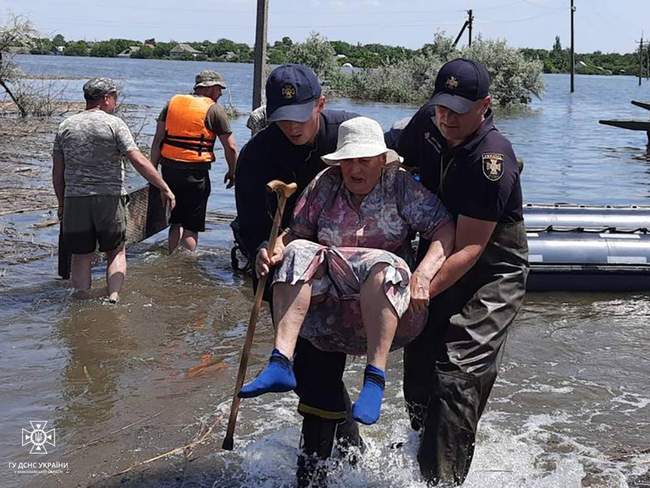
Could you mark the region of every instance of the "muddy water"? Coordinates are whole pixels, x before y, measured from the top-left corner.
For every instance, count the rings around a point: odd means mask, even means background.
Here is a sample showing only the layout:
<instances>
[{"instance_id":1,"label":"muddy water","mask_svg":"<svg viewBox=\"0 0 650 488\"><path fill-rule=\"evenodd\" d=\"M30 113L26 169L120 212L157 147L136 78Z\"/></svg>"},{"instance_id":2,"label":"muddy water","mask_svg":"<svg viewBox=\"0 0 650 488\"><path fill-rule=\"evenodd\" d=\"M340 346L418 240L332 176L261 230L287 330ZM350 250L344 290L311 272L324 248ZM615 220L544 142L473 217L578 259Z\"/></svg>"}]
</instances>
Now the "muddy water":
<instances>
[{"instance_id":1,"label":"muddy water","mask_svg":"<svg viewBox=\"0 0 650 488\"><path fill-rule=\"evenodd\" d=\"M112 307L98 300L81 302L71 299L64 283L54 279L56 227L36 229L33 225L52 217L46 211L0 217L0 226L11 226L42 253L34 261L14 264L0 263L0 487L144 486L149 487L284 487L293 484L299 425L294 395L271 395L242 402L234 452L220 450L252 295L246 278L232 273L229 262L230 231L213 212L233 212L233 196L215 184L210 206L213 213L196 255L166 256L162 234L129 249L128 283L119 304ZM650 294L529 294L524 310L513 326L504 353L501 374L479 432L476 457L466 487L650 487L650 395L649 391ZM526 162L525 189L529 201L571 200L598 203L647 203L647 161L642 157L645 141L635 133L605 132L592 121L610 109L614 115L641 115L627 107L630 98L644 98L630 79L578 78L579 97L568 100L563 89L566 78L549 77L547 97L532 114L509 117L502 124ZM385 409L378 425L361 430L370 449L355 469L344 462L333 467L332 487L423 487L415 463L416 439L407 426L401 391L401 360L398 352L391 361ZM174 84L195 71L194 63L173 63L188 72L178 73L166 64L119 63L126 60L61 60L33 57L25 65L41 63L48 69L91 76L107 70L121 71L131 90L155 111L157 102L173 92ZM377 117L384 125L413 111L409 108L335 101L335 105ZM32 432L36 420L48 422L44 430L55 429L55 446L44 444L47 454L29 454L33 445L21 446L22 429ZM251 372L258 371L269 352L271 336L268 314L262 314L251 361ZM359 359L351 359L346 378L354 397L359 389L363 364ZM594 96L610 84L627 89L616 103ZM202 438L204 443L147 464L141 463ZM156 81L156 95L146 91L141 72L149 72ZM231 79L247 67L220 65ZM233 124L239 140L247 138L241 118ZM250 82L243 74L233 82L235 88ZM223 170L218 164L212 171L216 183ZM95 270L95 284L101 284L101 266ZM400 450L389 447L396 441L406 442ZM244 97L234 101L243 107L248 103ZM155 74L164 67L169 78ZM47 178L45 158L40 164Z\"/></svg>"}]
</instances>

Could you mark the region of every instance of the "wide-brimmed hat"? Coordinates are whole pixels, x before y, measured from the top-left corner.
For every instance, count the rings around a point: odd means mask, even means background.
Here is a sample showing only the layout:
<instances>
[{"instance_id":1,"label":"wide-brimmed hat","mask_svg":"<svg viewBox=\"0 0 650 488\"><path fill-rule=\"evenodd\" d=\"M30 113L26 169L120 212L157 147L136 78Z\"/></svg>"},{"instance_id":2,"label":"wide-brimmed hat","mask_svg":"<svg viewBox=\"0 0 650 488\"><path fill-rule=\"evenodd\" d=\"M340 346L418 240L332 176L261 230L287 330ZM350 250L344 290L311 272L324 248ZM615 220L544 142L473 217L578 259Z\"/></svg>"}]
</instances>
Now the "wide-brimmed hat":
<instances>
[{"instance_id":1,"label":"wide-brimmed hat","mask_svg":"<svg viewBox=\"0 0 650 488\"><path fill-rule=\"evenodd\" d=\"M196 75L194 88L200 87L204 87L219 86L224 89L226 89L227 85L223 76L219 73L215 71L211 70L204 70Z\"/></svg>"},{"instance_id":2,"label":"wide-brimmed hat","mask_svg":"<svg viewBox=\"0 0 650 488\"><path fill-rule=\"evenodd\" d=\"M337 147L335 152L322 156L322 160L326 163L331 165L338 164L341 160L354 158L373 157L386 153L386 164L398 161L401 162L402 158L393 150L386 147L383 131L379 123L372 119L365 117L356 117L343 122L339 127L338 132Z\"/></svg>"},{"instance_id":3,"label":"wide-brimmed hat","mask_svg":"<svg viewBox=\"0 0 650 488\"><path fill-rule=\"evenodd\" d=\"M457 113L466 113L471 109L475 102L484 98L489 95L490 76L484 64L469 59L457 58L444 64L437 74L432 101L435 105L443 106Z\"/></svg>"}]
</instances>

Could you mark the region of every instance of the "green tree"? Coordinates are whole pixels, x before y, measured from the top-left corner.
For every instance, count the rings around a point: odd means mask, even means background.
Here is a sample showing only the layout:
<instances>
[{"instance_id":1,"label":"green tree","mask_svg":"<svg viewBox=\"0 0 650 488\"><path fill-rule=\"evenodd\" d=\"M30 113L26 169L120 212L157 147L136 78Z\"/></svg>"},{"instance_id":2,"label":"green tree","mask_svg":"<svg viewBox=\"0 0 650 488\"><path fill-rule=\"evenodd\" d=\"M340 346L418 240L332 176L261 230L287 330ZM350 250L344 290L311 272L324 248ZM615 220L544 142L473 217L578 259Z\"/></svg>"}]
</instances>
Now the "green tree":
<instances>
[{"instance_id":1,"label":"green tree","mask_svg":"<svg viewBox=\"0 0 650 488\"><path fill-rule=\"evenodd\" d=\"M149 59L154 57L154 48L147 46L142 46L140 49L130 55L131 58L144 59Z\"/></svg>"},{"instance_id":2,"label":"green tree","mask_svg":"<svg viewBox=\"0 0 650 488\"><path fill-rule=\"evenodd\" d=\"M52 40L53 45L56 46L66 46L67 44L63 35L59 34L56 34Z\"/></svg>"},{"instance_id":3,"label":"green tree","mask_svg":"<svg viewBox=\"0 0 650 488\"><path fill-rule=\"evenodd\" d=\"M338 72L338 66L335 58L336 52L326 38L317 33L311 33L309 37L302 43L297 43L292 45L288 53L288 58L290 62L304 64L312 68L320 79L327 79Z\"/></svg>"},{"instance_id":4,"label":"green tree","mask_svg":"<svg viewBox=\"0 0 650 488\"><path fill-rule=\"evenodd\" d=\"M82 41L77 41L69 42L66 47L64 53L67 56L88 56L88 46L85 41L81 40Z\"/></svg>"},{"instance_id":5,"label":"green tree","mask_svg":"<svg viewBox=\"0 0 650 488\"><path fill-rule=\"evenodd\" d=\"M159 59L169 57L171 50L176 43L172 42L168 43L158 42L153 49L153 57Z\"/></svg>"}]
</instances>

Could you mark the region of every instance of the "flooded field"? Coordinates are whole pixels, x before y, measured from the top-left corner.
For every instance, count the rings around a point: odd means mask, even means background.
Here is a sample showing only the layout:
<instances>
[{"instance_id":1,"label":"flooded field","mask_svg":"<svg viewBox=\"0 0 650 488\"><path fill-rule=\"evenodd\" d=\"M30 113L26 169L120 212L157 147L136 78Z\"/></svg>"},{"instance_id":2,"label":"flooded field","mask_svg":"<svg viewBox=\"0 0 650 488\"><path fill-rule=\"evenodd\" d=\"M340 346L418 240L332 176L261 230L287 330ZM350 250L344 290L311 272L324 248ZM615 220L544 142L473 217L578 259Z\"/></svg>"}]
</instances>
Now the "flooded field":
<instances>
[{"instance_id":1,"label":"flooded field","mask_svg":"<svg viewBox=\"0 0 650 488\"><path fill-rule=\"evenodd\" d=\"M128 281L120 303L112 306L97 300L82 302L72 299L65 283L55 278L57 227L52 221L48 152L53 136L53 121L21 128L18 120L0 117L0 193L12 212L0 215L0 437L1 487L292 487L300 425L294 394L268 395L242 403L233 452L220 450L252 297L247 277L234 273L230 266L231 233L222 215L235 212L233 194L220 186L224 165L215 164L208 226L196 255L166 255L163 233L129 249ZM501 373L480 428L476 455L466 488L650 487L650 356L650 294L590 294L530 293L506 343ZM578 78L576 98L568 100L562 77L547 77L547 98L535 104L533 112L502 120L526 166L524 177L526 200L648 204L648 162L643 156L645 141L639 134L598 127L593 119L609 110L611 117L636 114L628 99L650 97L647 84L638 91L632 78ZM344 462L333 468L331 487L424 487L415 464L416 439L408 428L401 390L401 359L397 352L389 363L386 405L378 425L361 429L369 448L356 468ZM163 62L25 57L25 69L66 73L72 78L114 73L122 75L131 99L152 117L168 97L208 63L174 63L178 71ZM332 105L377 117L384 125L413 112L413 108L336 100ZM218 65L231 82L235 105L247 109L250 80L247 65ZM267 312L260 319L249 372L256 373L270 353L272 333ZM34 431L33 421L46 422L45 431L55 430L55 445L44 444L47 454L29 454L34 444L22 445L21 433ZM355 396L364 361L351 357L345 381ZM619 100L593 97L611 84L618 86ZM247 140L243 117L232 122L239 142ZM143 73L155 80L155 90L147 90ZM95 269L95 285L102 284L102 266ZM83 80L69 82L77 94ZM404 442L402 449L391 449L393 442ZM143 141L152 134L148 124ZM134 186L141 181L130 174Z\"/></svg>"}]
</instances>

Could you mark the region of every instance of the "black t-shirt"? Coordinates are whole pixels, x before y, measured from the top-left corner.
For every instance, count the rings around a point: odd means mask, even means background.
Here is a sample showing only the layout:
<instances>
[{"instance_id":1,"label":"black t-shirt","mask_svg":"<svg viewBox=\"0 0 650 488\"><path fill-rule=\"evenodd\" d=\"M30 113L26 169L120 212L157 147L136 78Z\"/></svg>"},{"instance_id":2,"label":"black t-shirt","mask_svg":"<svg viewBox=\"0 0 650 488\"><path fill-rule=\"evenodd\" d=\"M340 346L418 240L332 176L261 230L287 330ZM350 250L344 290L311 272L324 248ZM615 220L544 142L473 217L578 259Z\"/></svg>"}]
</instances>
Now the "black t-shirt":
<instances>
[{"instance_id":1,"label":"black t-shirt","mask_svg":"<svg viewBox=\"0 0 650 488\"><path fill-rule=\"evenodd\" d=\"M456 218L461 215L477 219L502 223L513 223L523 221L522 200L519 166L510 142L495 128L491 111L487 116L475 134L462 144L452 148L448 147L446 141L435 125L435 106L429 101L414 116L401 132L396 150L404 158L406 166L414 167L424 185L439 196L447 208Z\"/></svg>"},{"instance_id":2,"label":"black t-shirt","mask_svg":"<svg viewBox=\"0 0 650 488\"><path fill-rule=\"evenodd\" d=\"M275 197L266 191L265 185L276 178L286 183L296 182L299 188L287 202L283 217L283 227L287 226L292 214L297 197L312 180L326 165L320 158L336 149L339 125L346 120L356 117L358 114L335 110L325 110L321 113L319 129L314 145L297 146L290 142L274 122L256 135L241 149L237 164L235 194L240 233L246 251L254 256L258 247L264 240L268 239L276 206Z\"/></svg>"}]
</instances>

